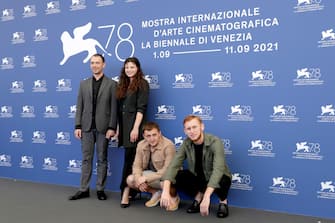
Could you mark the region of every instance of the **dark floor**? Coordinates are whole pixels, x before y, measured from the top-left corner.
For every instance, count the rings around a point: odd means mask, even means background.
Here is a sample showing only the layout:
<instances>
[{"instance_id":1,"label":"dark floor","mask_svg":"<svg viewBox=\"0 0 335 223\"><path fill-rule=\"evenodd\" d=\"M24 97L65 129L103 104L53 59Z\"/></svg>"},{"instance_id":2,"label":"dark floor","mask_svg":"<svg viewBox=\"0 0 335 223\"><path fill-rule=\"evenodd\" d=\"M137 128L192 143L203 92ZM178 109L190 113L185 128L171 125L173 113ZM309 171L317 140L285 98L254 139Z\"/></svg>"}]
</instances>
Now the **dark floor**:
<instances>
[{"instance_id":1,"label":"dark floor","mask_svg":"<svg viewBox=\"0 0 335 223\"><path fill-rule=\"evenodd\" d=\"M230 207L230 217L223 219L218 219L215 215L215 207L212 208L209 216L201 218L200 214L188 214L184 211L189 203L185 201L180 204L180 209L175 212L167 212L159 207L147 208L144 205L145 199L134 201L129 208L121 209L119 205L120 193L107 192L108 197L108 201L100 201L96 198L96 194L92 190L90 198L74 201L68 201L66 198L76 192L76 188L56 185L52 185L6 179L0 179L0 223L38 223L42 222L49 223L94 223L98 222L125 223L133 222L158 223L164 222L183 223L190 222L195 223L207 221L212 222L241 223L245 222L252 223L335 223L335 220L322 219L314 217L310 217L271 212L242 208Z\"/></svg>"}]
</instances>

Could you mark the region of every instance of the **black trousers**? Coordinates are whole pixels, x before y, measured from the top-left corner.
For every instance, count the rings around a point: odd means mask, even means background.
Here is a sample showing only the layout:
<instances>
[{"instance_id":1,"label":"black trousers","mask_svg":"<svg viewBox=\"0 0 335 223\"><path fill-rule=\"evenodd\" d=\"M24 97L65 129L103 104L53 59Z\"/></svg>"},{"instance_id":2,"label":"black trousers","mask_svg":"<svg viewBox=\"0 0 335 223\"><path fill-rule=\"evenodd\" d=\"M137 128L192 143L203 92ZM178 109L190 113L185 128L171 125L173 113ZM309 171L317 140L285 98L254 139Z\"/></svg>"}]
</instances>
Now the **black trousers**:
<instances>
[{"instance_id":1,"label":"black trousers","mask_svg":"<svg viewBox=\"0 0 335 223\"><path fill-rule=\"evenodd\" d=\"M121 195L122 196L123 191L126 186L127 188L127 181L126 183L127 178L131 173L132 175L132 166L135 158L136 152L136 148L134 147L125 147L124 156L124 161L122 175L121 181L120 185ZM131 194L132 196L137 193L136 190L131 190L130 196Z\"/></svg>"},{"instance_id":2,"label":"black trousers","mask_svg":"<svg viewBox=\"0 0 335 223\"><path fill-rule=\"evenodd\" d=\"M191 172L188 170L179 170L176 177L176 182L175 186L177 190L181 190L182 191L189 196L193 197L199 192L200 192L204 193L207 187L208 181L200 179ZM219 188L215 188L214 192L220 199L222 201L226 199L231 185L231 180L228 176L224 175L223 175L219 183L220 187Z\"/></svg>"}]
</instances>

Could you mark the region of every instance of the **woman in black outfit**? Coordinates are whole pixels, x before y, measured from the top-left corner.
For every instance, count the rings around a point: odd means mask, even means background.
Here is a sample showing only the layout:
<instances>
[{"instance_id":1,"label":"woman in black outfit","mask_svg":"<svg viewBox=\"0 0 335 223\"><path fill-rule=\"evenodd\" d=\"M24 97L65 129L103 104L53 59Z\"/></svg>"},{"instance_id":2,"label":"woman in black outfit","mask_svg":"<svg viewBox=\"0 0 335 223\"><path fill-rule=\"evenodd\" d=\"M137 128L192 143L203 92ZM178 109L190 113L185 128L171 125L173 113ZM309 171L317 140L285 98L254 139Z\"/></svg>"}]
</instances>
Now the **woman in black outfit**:
<instances>
[{"instance_id":1,"label":"woman in black outfit","mask_svg":"<svg viewBox=\"0 0 335 223\"><path fill-rule=\"evenodd\" d=\"M124 190L127 186L126 180L128 175L132 174L132 166L135 156L137 143L142 139L142 126L145 120L145 116L147 108L149 93L149 83L144 79L144 75L141 69L140 63L138 59L134 57L130 57L125 60L124 65L121 71L120 78L117 89L118 109L118 116L119 128L118 133L119 147L123 146L125 150L124 153L124 162L121 182L120 186L121 192L121 207L125 208L129 206L129 196L134 197L137 192L135 191L129 191L129 189Z\"/></svg>"}]
</instances>

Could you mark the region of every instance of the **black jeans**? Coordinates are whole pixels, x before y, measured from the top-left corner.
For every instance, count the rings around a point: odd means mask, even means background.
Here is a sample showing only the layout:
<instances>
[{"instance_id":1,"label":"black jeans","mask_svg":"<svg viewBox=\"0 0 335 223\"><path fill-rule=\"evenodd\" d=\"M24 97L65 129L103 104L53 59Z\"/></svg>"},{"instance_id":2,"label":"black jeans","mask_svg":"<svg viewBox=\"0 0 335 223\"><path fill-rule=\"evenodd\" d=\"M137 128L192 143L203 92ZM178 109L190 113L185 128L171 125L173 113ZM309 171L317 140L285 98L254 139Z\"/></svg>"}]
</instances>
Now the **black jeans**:
<instances>
[{"instance_id":1,"label":"black jeans","mask_svg":"<svg viewBox=\"0 0 335 223\"><path fill-rule=\"evenodd\" d=\"M199 192L200 192L204 193L207 187L208 181L204 180L201 180L191 172L188 170L179 170L176 177L176 182L175 186L177 190L181 190L182 191L189 196L193 197ZM220 187L219 188L215 188L214 192L220 199L222 201L226 199L231 185L231 180L228 176L224 175L223 175L219 183Z\"/></svg>"}]
</instances>

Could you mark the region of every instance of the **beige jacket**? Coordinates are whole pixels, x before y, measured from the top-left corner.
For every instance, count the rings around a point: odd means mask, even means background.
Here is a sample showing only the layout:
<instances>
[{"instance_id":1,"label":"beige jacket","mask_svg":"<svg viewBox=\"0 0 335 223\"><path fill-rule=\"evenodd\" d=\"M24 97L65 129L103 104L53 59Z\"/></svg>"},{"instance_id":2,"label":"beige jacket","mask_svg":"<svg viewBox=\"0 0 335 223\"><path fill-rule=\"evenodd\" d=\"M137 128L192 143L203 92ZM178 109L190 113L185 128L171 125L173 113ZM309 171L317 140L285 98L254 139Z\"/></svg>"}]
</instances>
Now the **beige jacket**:
<instances>
[{"instance_id":1,"label":"beige jacket","mask_svg":"<svg viewBox=\"0 0 335 223\"><path fill-rule=\"evenodd\" d=\"M142 176L143 171L148 169L150 154L153 165L157 171L150 174L146 175L148 183L150 183L156 180L159 180L165 172L167 168L174 156L176 152L175 146L172 141L163 136L162 136L157 146L152 148L145 140L140 141L137 146L135 159L133 165L133 170L132 174L134 175L135 179Z\"/></svg>"}]
</instances>

